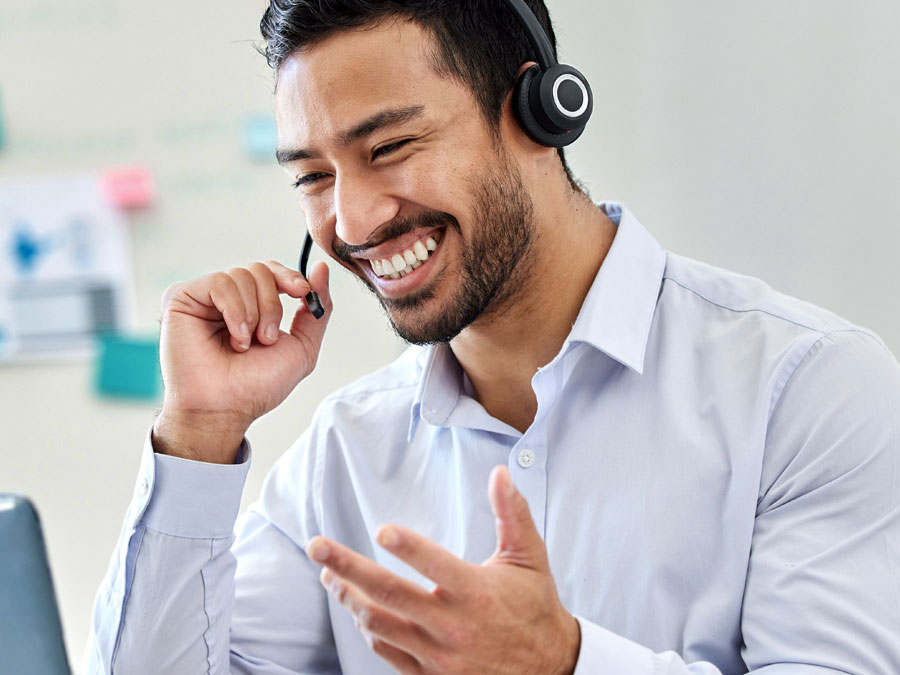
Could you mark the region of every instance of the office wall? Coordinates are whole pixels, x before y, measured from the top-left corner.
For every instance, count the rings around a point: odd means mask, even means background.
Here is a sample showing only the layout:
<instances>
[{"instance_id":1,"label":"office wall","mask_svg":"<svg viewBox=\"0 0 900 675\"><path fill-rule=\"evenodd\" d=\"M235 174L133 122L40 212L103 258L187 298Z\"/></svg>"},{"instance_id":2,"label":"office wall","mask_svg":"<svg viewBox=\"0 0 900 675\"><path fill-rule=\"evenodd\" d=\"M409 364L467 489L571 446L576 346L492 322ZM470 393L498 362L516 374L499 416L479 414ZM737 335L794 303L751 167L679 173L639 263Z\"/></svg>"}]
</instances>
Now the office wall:
<instances>
[{"instance_id":1,"label":"office wall","mask_svg":"<svg viewBox=\"0 0 900 675\"><path fill-rule=\"evenodd\" d=\"M782 291L816 302L878 332L895 352L900 349L897 266L900 169L900 53L895 40L900 4L884 1L799 0L791 3L626 2L550 0L564 57L590 77L596 97L594 120L569 157L596 199L622 199L668 249L764 279ZM160 294L170 282L264 257L294 263L304 228L285 174L274 165L250 161L241 150L241 126L246 116L269 111L272 84L269 70L252 48L264 2L231 3L116 0L30 0L0 5L0 98L8 139L0 154L0 176L48 175L141 162L156 178L159 198L151 209L130 216L137 332L156 332ZM130 495L144 437L156 410L155 405L104 401L92 395L92 362L0 366L0 427L3 431L0 489L28 494L36 501L43 517L70 653L77 664L87 634L93 593L103 574ZM244 501L255 498L268 467L304 428L318 400L337 386L389 360L402 349L371 298L343 273L333 276L337 308L317 371L278 409L250 430L256 454Z\"/></svg>"}]
</instances>

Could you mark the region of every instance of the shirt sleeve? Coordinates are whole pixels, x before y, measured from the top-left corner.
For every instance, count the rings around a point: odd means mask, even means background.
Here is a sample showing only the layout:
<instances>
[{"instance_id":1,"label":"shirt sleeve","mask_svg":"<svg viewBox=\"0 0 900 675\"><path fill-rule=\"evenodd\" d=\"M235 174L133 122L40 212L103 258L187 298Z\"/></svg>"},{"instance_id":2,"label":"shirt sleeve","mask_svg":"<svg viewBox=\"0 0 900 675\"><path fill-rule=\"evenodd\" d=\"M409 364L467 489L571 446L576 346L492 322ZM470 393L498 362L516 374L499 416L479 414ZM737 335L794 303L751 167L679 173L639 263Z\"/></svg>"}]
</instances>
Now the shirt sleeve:
<instances>
[{"instance_id":1,"label":"shirt sleeve","mask_svg":"<svg viewBox=\"0 0 900 675\"><path fill-rule=\"evenodd\" d=\"M879 341L863 331L847 331L824 336L813 345L793 372L771 408L742 615L742 656L750 674L759 675L895 675L900 667L900 399L900 366ZM575 675L610 672L632 675L720 675L720 670L708 662L686 664L675 652L657 653L577 616L583 640Z\"/></svg>"},{"instance_id":2,"label":"shirt sleeve","mask_svg":"<svg viewBox=\"0 0 900 675\"><path fill-rule=\"evenodd\" d=\"M318 581L318 572L304 554L305 537L287 522L273 523L269 513L257 503L234 527L250 459L249 445L245 442L234 465L208 464L155 454L147 437L135 491L111 565L95 600L92 631L87 650L85 673L104 675L194 673L273 675L339 672L324 592ZM287 501L294 518L306 511L295 499ZM277 470L269 481L268 495L278 490L279 477ZM273 514L283 518L286 508ZM279 495L267 499L278 504Z\"/></svg>"}]
</instances>

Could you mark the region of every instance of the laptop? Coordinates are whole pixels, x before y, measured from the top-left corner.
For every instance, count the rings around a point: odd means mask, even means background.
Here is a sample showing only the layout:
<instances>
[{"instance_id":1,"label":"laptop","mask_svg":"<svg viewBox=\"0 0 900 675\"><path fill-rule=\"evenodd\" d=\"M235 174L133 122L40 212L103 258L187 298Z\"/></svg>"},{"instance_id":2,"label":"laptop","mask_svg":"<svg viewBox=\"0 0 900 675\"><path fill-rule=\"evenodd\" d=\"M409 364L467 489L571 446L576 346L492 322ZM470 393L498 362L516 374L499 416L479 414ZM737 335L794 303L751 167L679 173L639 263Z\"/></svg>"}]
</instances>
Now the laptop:
<instances>
[{"instance_id":1,"label":"laptop","mask_svg":"<svg viewBox=\"0 0 900 675\"><path fill-rule=\"evenodd\" d=\"M21 496L0 493L0 675L70 675L61 626L41 529L37 513L30 501Z\"/></svg>"}]
</instances>

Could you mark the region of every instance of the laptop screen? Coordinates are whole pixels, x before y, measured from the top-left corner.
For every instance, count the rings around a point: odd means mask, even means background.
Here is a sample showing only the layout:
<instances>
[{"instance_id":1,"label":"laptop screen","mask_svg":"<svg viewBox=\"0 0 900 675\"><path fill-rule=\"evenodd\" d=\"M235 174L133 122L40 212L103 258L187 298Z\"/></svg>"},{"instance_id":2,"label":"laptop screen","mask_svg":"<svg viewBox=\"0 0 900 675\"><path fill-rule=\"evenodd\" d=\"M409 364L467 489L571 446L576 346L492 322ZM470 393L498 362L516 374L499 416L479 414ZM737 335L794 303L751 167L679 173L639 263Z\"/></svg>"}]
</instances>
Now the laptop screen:
<instances>
[{"instance_id":1,"label":"laptop screen","mask_svg":"<svg viewBox=\"0 0 900 675\"><path fill-rule=\"evenodd\" d=\"M0 675L70 675L58 611L40 525L36 511L28 500L17 495L0 494Z\"/></svg>"}]
</instances>

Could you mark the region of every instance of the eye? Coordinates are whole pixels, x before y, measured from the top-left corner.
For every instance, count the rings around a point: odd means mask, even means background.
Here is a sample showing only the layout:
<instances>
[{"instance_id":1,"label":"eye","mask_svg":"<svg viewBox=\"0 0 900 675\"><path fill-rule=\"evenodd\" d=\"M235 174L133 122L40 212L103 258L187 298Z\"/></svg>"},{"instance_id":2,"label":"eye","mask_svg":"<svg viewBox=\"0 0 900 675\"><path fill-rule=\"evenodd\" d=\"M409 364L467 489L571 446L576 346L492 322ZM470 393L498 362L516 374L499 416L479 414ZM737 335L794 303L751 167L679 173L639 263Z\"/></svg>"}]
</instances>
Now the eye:
<instances>
[{"instance_id":1,"label":"eye","mask_svg":"<svg viewBox=\"0 0 900 675\"><path fill-rule=\"evenodd\" d=\"M327 174L319 172L320 173L314 173L303 175L293 183L293 188L299 188L312 185L318 181L325 178L329 175Z\"/></svg>"},{"instance_id":2,"label":"eye","mask_svg":"<svg viewBox=\"0 0 900 675\"><path fill-rule=\"evenodd\" d=\"M409 138L398 141L376 148L372 154L374 160L379 157L388 155L398 150L412 141L413 139Z\"/></svg>"}]
</instances>

